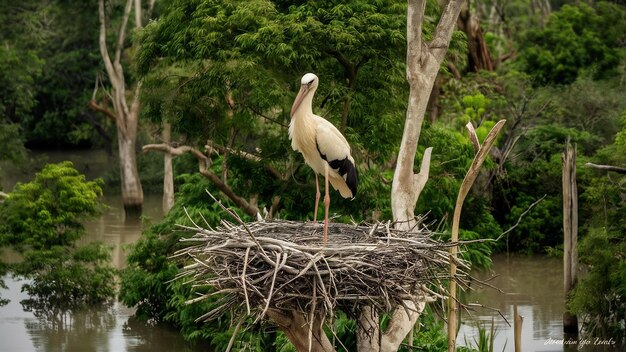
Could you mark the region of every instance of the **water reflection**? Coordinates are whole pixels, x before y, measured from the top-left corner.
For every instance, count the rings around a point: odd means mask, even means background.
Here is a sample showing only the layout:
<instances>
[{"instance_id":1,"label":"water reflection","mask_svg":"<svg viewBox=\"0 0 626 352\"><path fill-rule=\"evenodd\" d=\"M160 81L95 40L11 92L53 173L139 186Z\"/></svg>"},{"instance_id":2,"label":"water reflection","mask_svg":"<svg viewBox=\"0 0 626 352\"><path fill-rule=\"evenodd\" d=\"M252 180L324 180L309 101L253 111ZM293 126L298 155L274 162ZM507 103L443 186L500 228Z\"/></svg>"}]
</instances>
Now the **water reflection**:
<instances>
[{"instance_id":1,"label":"water reflection","mask_svg":"<svg viewBox=\"0 0 626 352\"><path fill-rule=\"evenodd\" d=\"M493 317L497 334L494 343L495 351L513 350L514 343L512 326L507 323L513 324L513 307L516 303L518 307L518 313L524 317L522 329L522 346L524 350L535 351L554 351L559 349L554 346L544 346L546 339L562 336L562 328L561 321L564 307L563 303L562 276L563 268L560 260L555 258L540 257L514 256L498 256L493 258L494 268L493 272L484 272L472 273L480 280L485 280L503 292L491 288L474 285L474 289L464 298L464 302L481 304L498 310L503 314L507 321L501 318L497 312L486 309L478 309L474 312L472 317L465 313L460 320L464 322L459 333L459 343L464 344L465 340L472 341L472 336L476 336L477 332L476 324L479 322L489 328Z\"/></svg>"},{"instance_id":2,"label":"water reflection","mask_svg":"<svg viewBox=\"0 0 626 352\"><path fill-rule=\"evenodd\" d=\"M183 339L177 331L161 326L153 326L132 318L134 310L117 303L110 309L77 312L58 319L38 319L31 313L25 312L19 302L28 297L19 290L24 283L7 276L5 278L9 290L2 290L2 296L11 300L8 305L0 308L0 351L60 351L71 352L96 351L100 352L119 351L189 352L196 351L207 351L206 346L192 346ZM160 195L146 195L144 209L144 221L127 223L124 218L124 210L119 197L107 196L104 200L108 207L104 214L99 218L86 224L87 235L79 242L84 243L99 241L112 246L112 256L114 267L121 268L125 266L128 246L139 239L145 222L158 221L162 216ZM17 253L5 250L2 254L2 259L6 262L19 260Z\"/></svg>"},{"instance_id":3,"label":"water reflection","mask_svg":"<svg viewBox=\"0 0 626 352\"><path fill-rule=\"evenodd\" d=\"M165 329L156 329L152 326L131 316L124 324L123 329L124 339L126 342L126 351L142 352L165 351L171 351L190 352L203 351L205 352L210 351L209 346L197 345L192 346L181 339L177 331Z\"/></svg>"},{"instance_id":4,"label":"water reflection","mask_svg":"<svg viewBox=\"0 0 626 352\"><path fill-rule=\"evenodd\" d=\"M116 327L117 321L115 310L111 309L105 309L98 311L81 311L63 315L61 320L35 319L25 321L25 327L32 340L33 346L36 350L43 351L65 351L69 352L74 351L114 351L109 344L108 333Z\"/></svg>"},{"instance_id":5,"label":"water reflection","mask_svg":"<svg viewBox=\"0 0 626 352\"><path fill-rule=\"evenodd\" d=\"M134 310L117 303L108 309L76 312L74 314L65 316L63 320L56 320L38 319L30 313L24 311L18 301L28 297L19 291L23 282L6 275L5 280L9 289L2 292L3 297L11 298L11 302L6 306L0 308L0 351L23 352L37 351L48 352L62 351L67 352L149 352L191 352L208 351L207 346L192 346L181 338L177 331L161 326L154 326L133 318Z\"/></svg>"},{"instance_id":6,"label":"water reflection","mask_svg":"<svg viewBox=\"0 0 626 352\"><path fill-rule=\"evenodd\" d=\"M491 288L474 286L472 291L461 300L466 303L476 303L499 310L510 324L513 324L513 306L517 304L519 314L523 316L522 333L522 350L527 351L560 351L579 350L577 345L570 346L561 342L563 338L562 317L564 311L563 270L562 259L555 258L514 255L509 256L501 255L493 258L493 272L476 272L472 274L480 280L485 280L503 292ZM478 335L477 323L487 328L488 332L493 317L496 329L496 337L494 343L494 351L514 351L513 328L493 310L480 308L470 314L462 313L462 322L457 341L458 345L466 345L466 340L471 345L475 345L473 338ZM610 351L600 346L585 346L584 351Z\"/></svg>"},{"instance_id":7,"label":"water reflection","mask_svg":"<svg viewBox=\"0 0 626 352\"><path fill-rule=\"evenodd\" d=\"M97 219L86 222L85 227L87 234L77 243L82 244L96 241L104 243L112 246L112 262L115 268L123 268L126 264L126 258L129 245L138 241L141 236L142 229L152 223L159 221L163 215L161 206L162 202L162 195L146 194L144 198L143 214L140 220L133 218L126 220L121 198L116 195L106 195L103 200L107 207L103 215Z\"/></svg>"},{"instance_id":8,"label":"water reflection","mask_svg":"<svg viewBox=\"0 0 626 352\"><path fill-rule=\"evenodd\" d=\"M21 287L25 282L6 276L4 278L9 290L1 290L2 297L12 300L9 304L0 308L0 351L45 351L84 352L95 351L99 352L150 351L158 352L207 351L206 346L192 346L183 339L177 331L161 326L153 326L132 318L134 310L116 302L110 309L84 311L49 319L39 319L30 312L25 312L19 302L27 298L26 294L21 292ZM97 241L110 245L112 249L112 259L114 267L119 268L125 267L128 246L140 238L142 230L148 223L158 221L162 218L161 195L145 194L142 221L126 221L121 198L117 195L106 195L103 200L107 207L102 216L85 224L87 235L78 242L82 244ZM48 152L44 154L38 152L32 153L31 157L38 161L26 166L17 167L3 164L2 186L5 191L10 191L17 182L27 182L33 179L35 174L45 163L71 160L76 168L90 179L101 176L111 167L112 161L104 151L64 151ZM15 262L20 260L20 256L16 252L4 249L1 254L3 262Z\"/></svg>"}]
</instances>

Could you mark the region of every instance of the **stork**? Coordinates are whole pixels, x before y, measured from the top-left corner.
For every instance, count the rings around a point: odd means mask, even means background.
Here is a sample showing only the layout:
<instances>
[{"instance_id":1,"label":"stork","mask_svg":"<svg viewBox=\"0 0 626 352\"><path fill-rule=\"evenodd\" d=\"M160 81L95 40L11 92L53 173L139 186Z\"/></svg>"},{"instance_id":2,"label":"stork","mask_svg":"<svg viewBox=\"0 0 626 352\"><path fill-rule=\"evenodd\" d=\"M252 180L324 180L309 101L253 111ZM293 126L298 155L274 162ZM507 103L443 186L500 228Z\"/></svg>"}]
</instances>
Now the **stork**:
<instances>
[{"instance_id":1,"label":"stork","mask_svg":"<svg viewBox=\"0 0 626 352\"><path fill-rule=\"evenodd\" d=\"M293 149L300 152L303 156L305 161L314 171L316 180L316 193L314 215L314 221L317 221L317 214L320 196L318 174L324 175L325 181L325 192L324 203L325 207L324 230L324 243L327 243L328 229L328 214L330 202L329 189L329 183L345 198L352 198L356 197L358 180L354 160L351 155L351 149L345 138L333 124L312 112L312 99L320 81L314 73L307 73L302 77L300 90L292 106L291 113L291 121L289 127L289 135Z\"/></svg>"}]
</instances>

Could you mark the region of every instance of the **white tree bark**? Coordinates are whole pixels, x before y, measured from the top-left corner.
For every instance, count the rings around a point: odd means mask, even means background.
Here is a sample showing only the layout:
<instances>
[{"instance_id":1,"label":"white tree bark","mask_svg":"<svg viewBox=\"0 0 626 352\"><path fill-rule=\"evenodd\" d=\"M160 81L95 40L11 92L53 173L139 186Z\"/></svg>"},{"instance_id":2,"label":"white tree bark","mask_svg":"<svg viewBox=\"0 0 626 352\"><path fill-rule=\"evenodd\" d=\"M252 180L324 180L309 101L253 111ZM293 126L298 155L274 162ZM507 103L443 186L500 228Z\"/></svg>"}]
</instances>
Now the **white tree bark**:
<instances>
[{"instance_id":1,"label":"white tree bark","mask_svg":"<svg viewBox=\"0 0 626 352\"><path fill-rule=\"evenodd\" d=\"M268 309L267 314L281 329L293 344L297 351L320 352L334 352L335 350L332 344L326 335L323 329L323 321L321 317L317 316L311 321L302 313L295 311L281 311L274 309Z\"/></svg>"},{"instance_id":2,"label":"white tree bark","mask_svg":"<svg viewBox=\"0 0 626 352\"><path fill-rule=\"evenodd\" d=\"M393 181L391 199L393 216L395 221L404 222L400 227L411 228L414 217L414 211L417 201L427 179L429 171L431 150L427 149L422 160L420 173L414 174L414 162L422 124L430 95L439 69L449 45L463 1L464 0L450 0L445 7L431 42L425 42L422 37L422 29L426 0L409 0L407 15L407 78L410 89L405 124Z\"/></svg>"},{"instance_id":3,"label":"white tree bark","mask_svg":"<svg viewBox=\"0 0 626 352\"><path fill-rule=\"evenodd\" d=\"M431 42L423 41L422 32L426 0L409 0L407 14L407 78L410 89L405 124L392 186L391 202L393 216L398 228L408 230L414 225L414 210L420 194L428 178L432 149L428 148L423 155L420 172L414 173L414 164L421 128L429 99L438 72L447 50L464 0L449 0L443 10ZM426 304L423 299L416 298L415 301L405 301L405 307L396 307L386 330L381 336L380 352L396 351L421 314Z\"/></svg>"},{"instance_id":4,"label":"white tree bark","mask_svg":"<svg viewBox=\"0 0 626 352\"><path fill-rule=\"evenodd\" d=\"M380 352L381 343L380 339L379 318L379 314L375 308L371 306L363 306L357 323L357 351L362 352Z\"/></svg>"},{"instance_id":5,"label":"white tree bark","mask_svg":"<svg viewBox=\"0 0 626 352\"><path fill-rule=\"evenodd\" d=\"M576 174L576 145L572 146L568 138L565 149L562 155L563 163L562 177L563 197L563 236L564 240L563 251L564 275L564 293L565 297L569 297L577 282L578 270L578 254L577 249L578 227L578 196ZM578 323L577 316L566 310L563 315L563 331L572 334L578 334Z\"/></svg>"},{"instance_id":6,"label":"white tree bark","mask_svg":"<svg viewBox=\"0 0 626 352\"><path fill-rule=\"evenodd\" d=\"M120 166L121 189L124 208L127 213L133 213L140 212L143 204L143 192L137 168L135 147L139 112L139 102L140 84L134 89L132 102L129 107L127 100L127 93L124 75L124 71L121 61L122 53L126 36L126 28L133 5L133 0L127 0L117 38L117 45L113 60L111 60L106 40L107 36L105 6L104 0L99 0L99 20L100 24L99 45L100 51L110 83L112 87L112 91L109 97L112 103L112 110L94 100L90 102L90 106L95 110L103 113L115 122L117 131ZM138 21L135 26L140 27L142 22ZM141 16L140 7L135 10Z\"/></svg>"},{"instance_id":7,"label":"white tree bark","mask_svg":"<svg viewBox=\"0 0 626 352\"><path fill-rule=\"evenodd\" d=\"M164 214L166 214L170 211L174 204L174 187L173 174L172 155L169 153L164 153L164 166L163 189L163 203L162 205ZM162 133L163 143L171 146L171 124L168 122L163 122L163 129Z\"/></svg>"}]
</instances>

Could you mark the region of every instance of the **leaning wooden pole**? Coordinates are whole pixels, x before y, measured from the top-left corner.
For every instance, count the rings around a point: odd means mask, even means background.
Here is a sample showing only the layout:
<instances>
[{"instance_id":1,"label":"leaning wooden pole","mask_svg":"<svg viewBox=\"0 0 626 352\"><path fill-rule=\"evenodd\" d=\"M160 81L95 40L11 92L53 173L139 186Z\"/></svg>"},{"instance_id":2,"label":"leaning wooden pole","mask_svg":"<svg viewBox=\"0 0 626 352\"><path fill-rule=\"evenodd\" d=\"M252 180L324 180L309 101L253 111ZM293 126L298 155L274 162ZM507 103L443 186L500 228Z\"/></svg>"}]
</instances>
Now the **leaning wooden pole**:
<instances>
[{"instance_id":1,"label":"leaning wooden pole","mask_svg":"<svg viewBox=\"0 0 626 352\"><path fill-rule=\"evenodd\" d=\"M521 335L522 329L523 317L518 314L518 307L516 303L514 306L514 347L515 347L514 351L517 352L522 352L522 344Z\"/></svg>"},{"instance_id":2,"label":"leaning wooden pole","mask_svg":"<svg viewBox=\"0 0 626 352\"><path fill-rule=\"evenodd\" d=\"M499 133L506 121L501 119L492 129L486 137L482 146L480 144L473 126L470 121L466 126L476 154L474 159L461 185L455 206L453 218L451 239L452 243L457 243L458 239L460 218L462 207L465 199L475 180L479 173L480 169ZM457 290L455 277L457 272L457 263L458 246L455 245L450 247L450 280L448 310L448 352L454 352L456 348L456 337L458 322L458 318Z\"/></svg>"},{"instance_id":3,"label":"leaning wooden pole","mask_svg":"<svg viewBox=\"0 0 626 352\"><path fill-rule=\"evenodd\" d=\"M564 275L564 291L566 302L577 281L577 267L578 263L577 248L578 216L578 210L576 174L576 145L572 147L568 139L562 158L563 160L562 185L563 183L563 228L564 246L563 253ZM563 331L568 334L578 335L578 325L577 316L569 312L566 307L563 317Z\"/></svg>"}]
</instances>

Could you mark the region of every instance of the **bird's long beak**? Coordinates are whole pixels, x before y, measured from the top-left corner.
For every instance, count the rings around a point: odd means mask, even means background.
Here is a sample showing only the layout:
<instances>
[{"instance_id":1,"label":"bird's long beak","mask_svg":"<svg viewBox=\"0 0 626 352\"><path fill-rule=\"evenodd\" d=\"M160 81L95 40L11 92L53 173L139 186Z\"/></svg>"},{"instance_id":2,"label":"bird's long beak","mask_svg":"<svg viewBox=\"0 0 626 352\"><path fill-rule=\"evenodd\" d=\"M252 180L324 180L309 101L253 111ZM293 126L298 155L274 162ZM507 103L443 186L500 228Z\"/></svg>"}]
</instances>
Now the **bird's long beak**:
<instances>
[{"instance_id":1,"label":"bird's long beak","mask_svg":"<svg viewBox=\"0 0 626 352\"><path fill-rule=\"evenodd\" d=\"M301 87L297 96L292 106L291 112L290 115L292 117L304 98L308 93L310 91L307 85L301 85Z\"/></svg>"}]
</instances>

